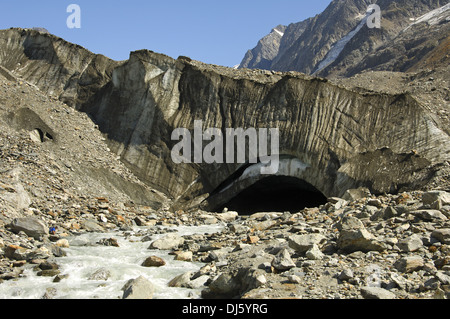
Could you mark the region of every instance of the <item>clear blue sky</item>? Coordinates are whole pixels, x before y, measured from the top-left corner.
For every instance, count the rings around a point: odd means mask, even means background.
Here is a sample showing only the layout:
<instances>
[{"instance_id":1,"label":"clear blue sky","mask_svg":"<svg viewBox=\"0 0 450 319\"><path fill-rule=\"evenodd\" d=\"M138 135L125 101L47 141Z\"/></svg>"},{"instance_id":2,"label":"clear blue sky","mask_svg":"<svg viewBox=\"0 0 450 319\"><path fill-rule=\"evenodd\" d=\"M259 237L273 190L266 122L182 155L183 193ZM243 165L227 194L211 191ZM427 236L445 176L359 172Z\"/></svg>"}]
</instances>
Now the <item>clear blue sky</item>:
<instances>
[{"instance_id":1,"label":"clear blue sky","mask_svg":"<svg viewBox=\"0 0 450 319\"><path fill-rule=\"evenodd\" d=\"M208 0L146 0L111 1L97 0L25 0L17 1L3 0L0 6L0 30L12 27L30 28L35 27L44 27L52 33L69 41L80 45L95 53L99 53L116 60L128 59L130 51L146 49L165 54L174 58L183 55L203 62L227 66L232 66L240 63L247 50L253 48L259 39L269 33L271 29L279 24L287 25L316 15L327 7L331 0L228 0L224 1ZM81 6L81 29L69 29L65 23L70 14L65 11L71 3Z\"/></svg>"}]
</instances>

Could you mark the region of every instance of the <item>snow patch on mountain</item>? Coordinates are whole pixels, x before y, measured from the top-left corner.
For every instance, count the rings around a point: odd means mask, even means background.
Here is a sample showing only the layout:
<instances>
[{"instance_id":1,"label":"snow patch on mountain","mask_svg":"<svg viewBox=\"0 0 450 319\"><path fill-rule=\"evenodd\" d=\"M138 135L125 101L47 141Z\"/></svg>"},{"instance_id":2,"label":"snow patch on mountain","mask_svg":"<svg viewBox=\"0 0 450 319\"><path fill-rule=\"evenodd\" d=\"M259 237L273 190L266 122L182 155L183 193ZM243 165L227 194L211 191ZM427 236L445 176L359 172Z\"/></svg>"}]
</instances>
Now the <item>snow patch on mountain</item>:
<instances>
[{"instance_id":1,"label":"snow patch on mountain","mask_svg":"<svg viewBox=\"0 0 450 319\"><path fill-rule=\"evenodd\" d=\"M335 43L326 56L319 64L316 70L313 75L319 72L335 61L339 56L345 47L362 28L366 24L370 14L366 14L357 27L346 35L342 39Z\"/></svg>"},{"instance_id":2,"label":"snow patch on mountain","mask_svg":"<svg viewBox=\"0 0 450 319\"><path fill-rule=\"evenodd\" d=\"M443 13L446 13L446 11L450 10L450 3L446 5L437 9L433 10L426 14L418 18L413 24L419 24L417 23L427 22L431 25L435 25L439 23L444 17Z\"/></svg>"},{"instance_id":3,"label":"snow patch on mountain","mask_svg":"<svg viewBox=\"0 0 450 319\"><path fill-rule=\"evenodd\" d=\"M276 29L272 29L282 37L284 36L284 33Z\"/></svg>"}]
</instances>

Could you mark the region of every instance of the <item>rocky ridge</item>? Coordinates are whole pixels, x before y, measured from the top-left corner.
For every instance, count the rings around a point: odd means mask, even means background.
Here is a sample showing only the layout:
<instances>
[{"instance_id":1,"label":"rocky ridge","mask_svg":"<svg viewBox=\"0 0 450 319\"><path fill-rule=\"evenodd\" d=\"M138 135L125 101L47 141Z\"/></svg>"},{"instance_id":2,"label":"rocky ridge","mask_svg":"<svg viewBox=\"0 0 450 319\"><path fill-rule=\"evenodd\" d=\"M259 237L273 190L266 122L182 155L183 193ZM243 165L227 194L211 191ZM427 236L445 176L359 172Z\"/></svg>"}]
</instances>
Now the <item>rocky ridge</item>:
<instances>
[{"instance_id":1,"label":"rocky ridge","mask_svg":"<svg viewBox=\"0 0 450 319\"><path fill-rule=\"evenodd\" d=\"M257 46L253 50L249 50L246 54L243 60L239 66L241 68L249 68L266 69L270 69L271 62L279 53L280 43L286 29L285 26L280 25L273 29L272 29L271 33L259 41Z\"/></svg>"},{"instance_id":2,"label":"rocky ridge","mask_svg":"<svg viewBox=\"0 0 450 319\"><path fill-rule=\"evenodd\" d=\"M262 65L251 66L242 64L241 67L258 68L280 71L297 71L332 78L353 76L365 70L405 72L409 69L420 67L420 60L446 44L448 34L448 1L397 0L393 1L389 0L370 1L362 0L347 0L345 1L332 1L328 7L321 13L304 21L289 25L280 42L279 53L276 57ZM366 11L370 4L376 4L380 7L382 23L380 29L375 28L371 29L364 25L359 30L358 26L366 15ZM356 30L358 30L344 46L337 56L331 56L334 47ZM254 56L265 49L260 44L253 51ZM328 61L320 71L319 67L324 61ZM448 65L448 61L441 64L443 66ZM432 15L437 10L439 14Z\"/></svg>"}]
</instances>

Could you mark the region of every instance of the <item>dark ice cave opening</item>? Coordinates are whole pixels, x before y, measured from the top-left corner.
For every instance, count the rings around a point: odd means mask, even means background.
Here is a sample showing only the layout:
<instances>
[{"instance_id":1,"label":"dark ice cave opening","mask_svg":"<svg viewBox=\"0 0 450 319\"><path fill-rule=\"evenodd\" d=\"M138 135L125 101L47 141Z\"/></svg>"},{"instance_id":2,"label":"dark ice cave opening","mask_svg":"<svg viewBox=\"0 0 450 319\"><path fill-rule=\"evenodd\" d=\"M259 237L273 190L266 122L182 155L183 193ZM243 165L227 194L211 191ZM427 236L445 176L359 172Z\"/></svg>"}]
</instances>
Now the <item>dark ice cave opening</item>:
<instances>
[{"instance_id":1,"label":"dark ice cave opening","mask_svg":"<svg viewBox=\"0 0 450 319\"><path fill-rule=\"evenodd\" d=\"M226 207L232 211L236 211L241 215L249 215L258 212L287 212L295 213L307 208L317 207L326 203L327 199L322 193L313 186L305 181L294 177L284 176L271 176L260 180L240 193L225 204L216 211L220 212Z\"/></svg>"}]
</instances>

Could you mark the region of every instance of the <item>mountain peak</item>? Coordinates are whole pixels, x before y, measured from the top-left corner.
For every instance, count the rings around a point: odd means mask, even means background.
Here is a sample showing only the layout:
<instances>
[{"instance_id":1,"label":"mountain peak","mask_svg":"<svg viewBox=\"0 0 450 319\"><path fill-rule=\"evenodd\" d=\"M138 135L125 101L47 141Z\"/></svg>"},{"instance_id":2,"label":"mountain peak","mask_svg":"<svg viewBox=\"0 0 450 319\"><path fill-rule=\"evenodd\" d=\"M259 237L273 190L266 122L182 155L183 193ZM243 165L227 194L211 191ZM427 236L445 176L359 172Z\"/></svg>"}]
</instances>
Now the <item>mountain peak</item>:
<instances>
[{"instance_id":1,"label":"mountain peak","mask_svg":"<svg viewBox=\"0 0 450 319\"><path fill-rule=\"evenodd\" d=\"M272 29L270 33L260 40L255 48L247 52L244 58L239 66L240 68L265 69L270 69L271 62L278 54L280 46L281 40L283 37L287 27L283 25L279 25Z\"/></svg>"},{"instance_id":2,"label":"mountain peak","mask_svg":"<svg viewBox=\"0 0 450 319\"><path fill-rule=\"evenodd\" d=\"M334 0L323 12L309 19L280 28L274 28L271 33L259 41L257 46L253 49L248 51L240 66L242 68L264 69L276 71L293 71L324 76L351 76L367 68L377 68L388 71L403 71L412 67L411 63L403 63L412 59L404 52L400 53L397 49L387 48L396 46L395 41L404 31L409 31L409 45L418 46L422 43L427 42L427 48L423 50L417 47L417 52L421 52L415 59L417 63L423 56L442 42L444 34L448 34L450 5L448 1L436 0L425 1L419 0L379 0L377 4L381 10L381 29L371 28L365 23L372 12L366 12L372 1L366 0ZM408 30L421 22L427 22L425 26L414 28L415 32ZM396 52L382 58L383 54L379 50ZM375 62L373 56L381 57Z\"/></svg>"}]
</instances>

